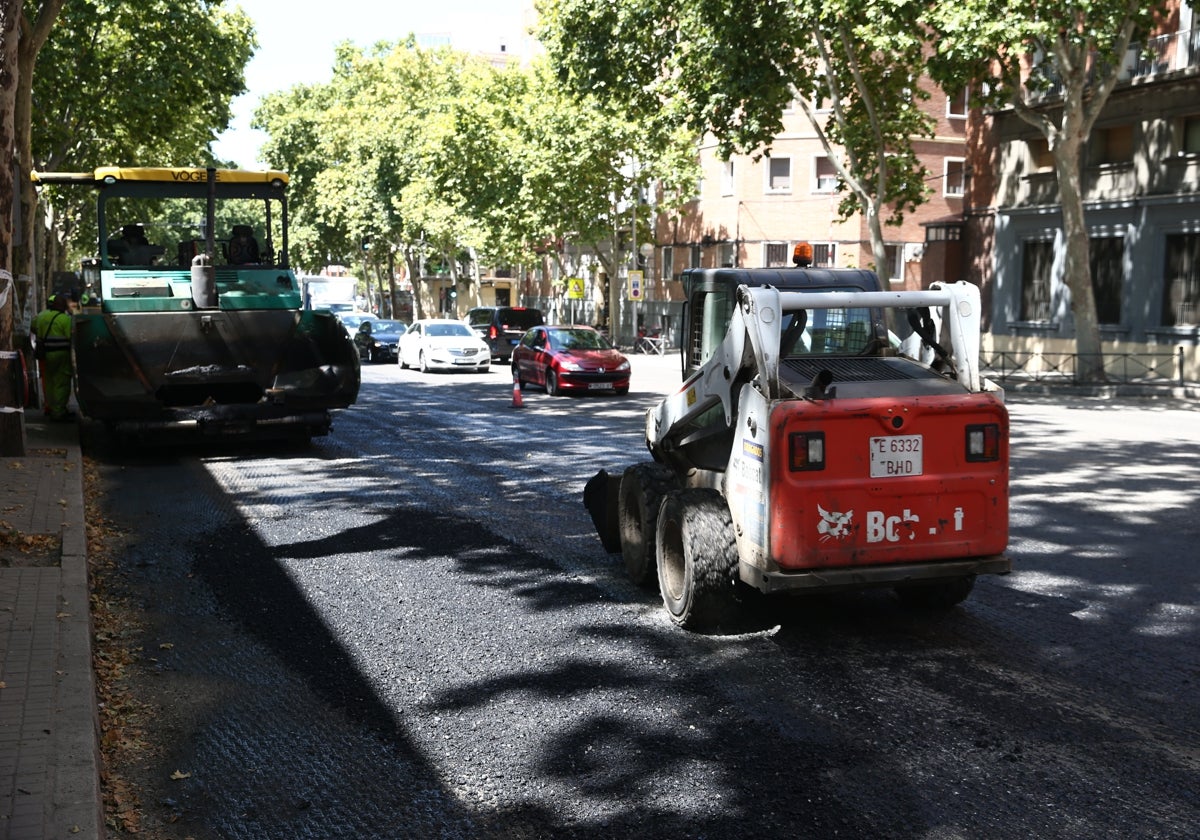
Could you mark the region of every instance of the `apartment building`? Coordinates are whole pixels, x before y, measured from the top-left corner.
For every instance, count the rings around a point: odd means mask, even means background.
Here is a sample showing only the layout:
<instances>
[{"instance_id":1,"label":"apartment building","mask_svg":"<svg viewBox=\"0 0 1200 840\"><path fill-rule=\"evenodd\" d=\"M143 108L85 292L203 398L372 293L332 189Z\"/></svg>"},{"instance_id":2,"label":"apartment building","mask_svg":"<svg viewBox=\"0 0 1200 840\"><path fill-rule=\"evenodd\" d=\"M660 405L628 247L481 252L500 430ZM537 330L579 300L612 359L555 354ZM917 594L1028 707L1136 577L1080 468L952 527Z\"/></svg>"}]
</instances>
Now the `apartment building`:
<instances>
[{"instance_id":1,"label":"apartment building","mask_svg":"<svg viewBox=\"0 0 1200 840\"><path fill-rule=\"evenodd\" d=\"M875 268L866 222L860 214L839 222L837 207L846 194L838 191L837 173L804 112L798 106L784 113L784 130L772 141L769 156L737 155L728 160L721 159L713 143L700 148L702 179L696 199L679 214L660 216L657 222L655 264L647 267L651 281L667 285L688 267L769 267L790 265L793 245L800 240L812 243L817 265ZM965 97L952 99L936 88L920 107L935 119L934 137L917 141L914 147L928 174L929 199L899 225L884 227L889 260L884 273L894 288L921 288L931 279L945 279L940 254L925 260L926 226L948 218L960 222L967 183L966 145L968 116Z\"/></svg>"},{"instance_id":2,"label":"apartment building","mask_svg":"<svg viewBox=\"0 0 1200 840\"><path fill-rule=\"evenodd\" d=\"M1200 374L1197 346L1200 342L1200 29L1191 2L1175 2L1160 34L1131 49L1123 65L1122 78L1095 127L1085 154L1083 186L1093 282L1105 354L1130 354L1167 376L1176 375L1182 359L1185 378L1194 381ZM1044 137L1008 110L986 115L972 130L967 158L975 175L968 187L968 203L959 234L965 243L962 276L984 288L990 344L995 351L1018 354L1073 351L1074 329L1069 293L1063 281L1063 239L1058 184ZM1048 110L1058 106L1053 90L1044 99Z\"/></svg>"}]
</instances>

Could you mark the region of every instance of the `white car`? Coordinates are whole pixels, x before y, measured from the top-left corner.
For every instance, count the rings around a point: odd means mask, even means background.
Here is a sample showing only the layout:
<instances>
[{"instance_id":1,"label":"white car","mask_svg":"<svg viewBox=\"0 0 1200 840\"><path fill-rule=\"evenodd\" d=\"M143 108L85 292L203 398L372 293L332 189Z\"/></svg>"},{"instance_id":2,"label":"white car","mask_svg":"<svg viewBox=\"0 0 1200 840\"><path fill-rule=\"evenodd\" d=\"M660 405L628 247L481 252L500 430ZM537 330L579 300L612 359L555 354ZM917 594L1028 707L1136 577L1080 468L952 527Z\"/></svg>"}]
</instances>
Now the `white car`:
<instances>
[{"instance_id":1,"label":"white car","mask_svg":"<svg viewBox=\"0 0 1200 840\"><path fill-rule=\"evenodd\" d=\"M398 362L402 368L417 367L422 371L439 370L475 370L486 373L490 368L491 353L488 345L463 321L447 319L424 319L415 321L399 339Z\"/></svg>"}]
</instances>

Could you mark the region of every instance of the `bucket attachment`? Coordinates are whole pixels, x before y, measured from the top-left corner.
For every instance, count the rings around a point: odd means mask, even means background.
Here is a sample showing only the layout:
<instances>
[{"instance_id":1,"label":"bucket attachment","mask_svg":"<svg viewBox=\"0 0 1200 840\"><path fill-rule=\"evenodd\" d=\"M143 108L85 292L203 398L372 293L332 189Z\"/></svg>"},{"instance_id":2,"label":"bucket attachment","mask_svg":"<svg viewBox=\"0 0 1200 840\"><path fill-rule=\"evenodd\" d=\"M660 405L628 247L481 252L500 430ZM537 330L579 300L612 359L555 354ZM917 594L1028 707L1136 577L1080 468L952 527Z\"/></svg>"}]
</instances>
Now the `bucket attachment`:
<instances>
[{"instance_id":1,"label":"bucket attachment","mask_svg":"<svg viewBox=\"0 0 1200 840\"><path fill-rule=\"evenodd\" d=\"M608 553L621 553L621 545L618 509L621 475L611 475L602 469L586 483L583 494L583 502L590 514L603 546Z\"/></svg>"}]
</instances>

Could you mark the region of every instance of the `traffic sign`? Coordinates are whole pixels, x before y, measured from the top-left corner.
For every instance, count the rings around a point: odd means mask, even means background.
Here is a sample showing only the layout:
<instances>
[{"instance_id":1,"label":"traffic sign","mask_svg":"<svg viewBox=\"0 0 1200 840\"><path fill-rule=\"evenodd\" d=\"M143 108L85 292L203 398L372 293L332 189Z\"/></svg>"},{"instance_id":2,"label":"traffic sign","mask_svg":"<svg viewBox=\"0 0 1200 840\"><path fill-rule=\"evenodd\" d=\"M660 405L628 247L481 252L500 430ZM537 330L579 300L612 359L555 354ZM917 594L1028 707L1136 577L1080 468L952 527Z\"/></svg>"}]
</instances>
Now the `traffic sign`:
<instances>
[{"instance_id":1,"label":"traffic sign","mask_svg":"<svg viewBox=\"0 0 1200 840\"><path fill-rule=\"evenodd\" d=\"M583 300L585 297L584 282L583 278L571 277L566 280L566 291L565 298L571 300Z\"/></svg>"},{"instance_id":2,"label":"traffic sign","mask_svg":"<svg viewBox=\"0 0 1200 840\"><path fill-rule=\"evenodd\" d=\"M643 272L639 270L631 270L628 274L627 296L630 301L637 301L642 299L642 290Z\"/></svg>"}]
</instances>

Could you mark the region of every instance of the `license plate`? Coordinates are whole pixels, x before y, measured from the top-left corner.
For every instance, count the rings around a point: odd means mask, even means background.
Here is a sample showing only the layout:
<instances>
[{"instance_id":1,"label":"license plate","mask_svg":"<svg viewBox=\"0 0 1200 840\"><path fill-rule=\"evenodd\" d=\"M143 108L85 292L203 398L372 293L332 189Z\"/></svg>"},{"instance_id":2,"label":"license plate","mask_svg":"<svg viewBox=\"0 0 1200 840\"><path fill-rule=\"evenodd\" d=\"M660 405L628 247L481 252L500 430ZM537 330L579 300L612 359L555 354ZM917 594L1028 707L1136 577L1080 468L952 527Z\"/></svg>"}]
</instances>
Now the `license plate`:
<instances>
[{"instance_id":1,"label":"license plate","mask_svg":"<svg viewBox=\"0 0 1200 840\"><path fill-rule=\"evenodd\" d=\"M593 383L589 383L589 390L605 390L612 389L613 385L611 382L597 382Z\"/></svg>"},{"instance_id":2,"label":"license plate","mask_svg":"<svg viewBox=\"0 0 1200 840\"><path fill-rule=\"evenodd\" d=\"M473 365L476 363L474 359L460 358L454 359L454 364L459 365Z\"/></svg>"},{"instance_id":3,"label":"license plate","mask_svg":"<svg viewBox=\"0 0 1200 840\"><path fill-rule=\"evenodd\" d=\"M897 436L870 437L870 474L872 478L900 477L921 475L923 471L923 435L897 435Z\"/></svg>"}]
</instances>

